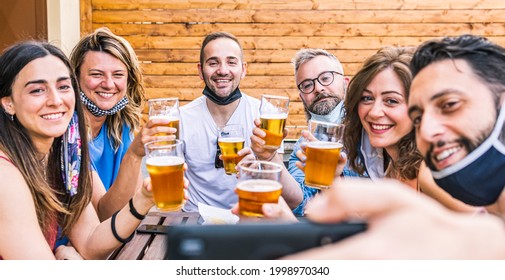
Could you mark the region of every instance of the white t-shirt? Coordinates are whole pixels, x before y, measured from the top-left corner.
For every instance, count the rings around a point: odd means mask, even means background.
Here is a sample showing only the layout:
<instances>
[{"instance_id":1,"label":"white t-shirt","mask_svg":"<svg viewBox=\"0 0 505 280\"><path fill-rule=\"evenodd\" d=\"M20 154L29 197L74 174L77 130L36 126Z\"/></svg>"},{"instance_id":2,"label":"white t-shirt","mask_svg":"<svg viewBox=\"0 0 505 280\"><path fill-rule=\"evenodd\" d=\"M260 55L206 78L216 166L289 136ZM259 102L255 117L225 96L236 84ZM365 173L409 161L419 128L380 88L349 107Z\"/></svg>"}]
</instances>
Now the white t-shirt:
<instances>
[{"instance_id":1,"label":"white t-shirt","mask_svg":"<svg viewBox=\"0 0 505 280\"><path fill-rule=\"evenodd\" d=\"M213 119L207 107L206 103L207 97L201 96L188 104L180 107L181 117L181 138L184 143L184 154L188 169L185 174L190 183L188 191L188 200L183 209L185 211L198 211L198 202L225 209L229 209L238 202L238 198L234 190L236 186L237 180L235 175L226 175L223 168L215 169L215 157L217 150L217 146L218 128ZM239 105L232 115L227 124L243 124L245 135L245 146L250 147L250 139L254 125L254 119L259 118L259 113L260 101L242 93Z\"/></svg>"}]
</instances>

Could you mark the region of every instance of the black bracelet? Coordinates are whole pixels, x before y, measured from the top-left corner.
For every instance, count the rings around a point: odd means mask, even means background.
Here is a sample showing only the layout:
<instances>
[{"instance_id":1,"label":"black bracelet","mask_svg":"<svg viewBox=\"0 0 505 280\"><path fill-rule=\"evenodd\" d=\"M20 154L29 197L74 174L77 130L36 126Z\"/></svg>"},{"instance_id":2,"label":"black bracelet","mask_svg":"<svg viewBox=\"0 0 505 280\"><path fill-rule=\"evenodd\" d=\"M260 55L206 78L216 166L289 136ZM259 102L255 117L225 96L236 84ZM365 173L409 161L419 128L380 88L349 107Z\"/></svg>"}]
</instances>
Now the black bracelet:
<instances>
[{"instance_id":1,"label":"black bracelet","mask_svg":"<svg viewBox=\"0 0 505 280\"><path fill-rule=\"evenodd\" d=\"M120 211L118 211L114 213L111 218L111 226L112 232L115 238L120 242L124 244L125 244L132 240L133 237L135 232L132 233L128 238L124 239L119 236L116 230L115 223L116 217L119 212Z\"/></svg>"},{"instance_id":2,"label":"black bracelet","mask_svg":"<svg viewBox=\"0 0 505 280\"><path fill-rule=\"evenodd\" d=\"M140 214L135 208L133 204L133 199L132 197L129 201L129 209L131 214L136 218L140 220L143 220L145 217L145 215Z\"/></svg>"}]
</instances>

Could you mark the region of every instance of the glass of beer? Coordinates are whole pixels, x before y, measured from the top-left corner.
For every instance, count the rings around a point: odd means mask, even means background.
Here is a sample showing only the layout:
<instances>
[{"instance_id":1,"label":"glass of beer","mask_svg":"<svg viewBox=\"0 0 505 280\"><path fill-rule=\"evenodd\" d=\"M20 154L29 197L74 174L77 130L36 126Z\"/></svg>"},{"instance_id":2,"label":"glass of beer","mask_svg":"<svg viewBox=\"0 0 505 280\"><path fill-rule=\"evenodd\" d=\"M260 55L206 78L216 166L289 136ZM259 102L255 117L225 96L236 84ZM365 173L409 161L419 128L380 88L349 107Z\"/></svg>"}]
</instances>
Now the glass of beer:
<instances>
[{"instance_id":1,"label":"glass of beer","mask_svg":"<svg viewBox=\"0 0 505 280\"><path fill-rule=\"evenodd\" d=\"M236 166L243 158L243 156L239 156L237 153L244 148L245 139L243 126L239 124L230 124L223 127L218 133L218 144L221 150L221 157L224 164L225 174L231 175L237 173Z\"/></svg>"},{"instance_id":2,"label":"glass of beer","mask_svg":"<svg viewBox=\"0 0 505 280\"><path fill-rule=\"evenodd\" d=\"M146 166L151 179L152 190L156 207L161 211L173 211L180 210L185 202L184 195L184 183L183 179L184 173L183 168L184 160L182 148L182 141L176 139L174 144L167 144L166 141L154 141L145 144L146 156Z\"/></svg>"},{"instance_id":3,"label":"glass of beer","mask_svg":"<svg viewBox=\"0 0 505 280\"><path fill-rule=\"evenodd\" d=\"M266 135L264 139L265 143L264 147L270 149L277 149L281 146L283 138L284 130L289 111L289 98L284 96L266 95L262 95L261 99L260 112L260 117L261 123L260 128L265 131Z\"/></svg>"},{"instance_id":4,"label":"glass of beer","mask_svg":"<svg viewBox=\"0 0 505 280\"><path fill-rule=\"evenodd\" d=\"M319 189L326 189L330 188L335 176L335 172L340 155L340 152L343 146L343 141L344 125L310 120L309 123L309 130L318 141L308 142L306 147L305 180L305 185Z\"/></svg>"},{"instance_id":5,"label":"glass of beer","mask_svg":"<svg viewBox=\"0 0 505 280\"><path fill-rule=\"evenodd\" d=\"M241 215L253 217L263 217L262 206L265 203L277 203L282 191L282 186L279 181L282 168L279 164L263 161L253 160L251 161L243 161L239 163L239 177L236 189L239 200L239 212Z\"/></svg>"},{"instance_id":6,"label":"glass of beer","mask_svg":"<svg viewBox=\"0 0 505 280\"><path fill-rule=\"evenodd\" d=\"M180 139L179 134L180 119L179 102L178 98L158 98L154 99L148 99L149 111L149 119L165 119L170 122L165 126L176 128L175 138L178 140ZM167 136L170 134L164 133L159 133L155 136ZM168 141L167 144L174 144L174 141Z\"/></svg>"}]
</instances>

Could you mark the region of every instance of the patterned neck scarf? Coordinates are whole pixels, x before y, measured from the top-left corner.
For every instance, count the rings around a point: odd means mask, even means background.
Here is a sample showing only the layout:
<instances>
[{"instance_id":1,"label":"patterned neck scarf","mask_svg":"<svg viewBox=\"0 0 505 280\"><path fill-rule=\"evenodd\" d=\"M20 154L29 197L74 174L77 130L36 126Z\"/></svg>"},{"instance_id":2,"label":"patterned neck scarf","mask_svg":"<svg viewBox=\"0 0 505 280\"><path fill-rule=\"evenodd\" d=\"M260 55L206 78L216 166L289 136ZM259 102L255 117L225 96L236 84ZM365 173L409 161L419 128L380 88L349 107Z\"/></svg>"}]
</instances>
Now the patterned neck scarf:
<instances>
[{"instance_id":1,"label":"patterned neck scarf","mask_svg":"<svg viewBox=\"0 0 505 280\"><path fill-rule=\"evenodd\" d=\"M81 140L79 130L78 117L75 111L68 128L64 135L62 139L62 146L61 156L63 180L66 188L67 193L71 196L77 194L78 181L81 163Z\"/></svg>"},{"instance_id":2,"label":"patterned neck scarf","mask_svg":"<svg viewBox=\"0 0 505 280\"><path fill-rule=\"evenodd\" d=\"M107 115L113 115L117 113L119 111L125 108L128 103L128 100L125 95L114 107L108 110L105 110L101 109L94 103L81 91L80 97L82 102L87 108L94 116L99 117Z\"/></svg>"}]
</instances>

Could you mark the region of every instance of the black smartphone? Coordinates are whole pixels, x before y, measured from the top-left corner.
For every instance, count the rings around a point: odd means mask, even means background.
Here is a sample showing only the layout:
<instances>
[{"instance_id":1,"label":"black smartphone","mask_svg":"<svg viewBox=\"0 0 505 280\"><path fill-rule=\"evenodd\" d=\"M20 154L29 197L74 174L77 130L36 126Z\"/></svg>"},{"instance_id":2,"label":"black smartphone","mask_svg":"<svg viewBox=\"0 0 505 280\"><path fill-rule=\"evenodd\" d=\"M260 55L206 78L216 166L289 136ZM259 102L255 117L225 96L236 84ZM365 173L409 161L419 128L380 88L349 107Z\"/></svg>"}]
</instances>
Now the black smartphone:
<instances>
[{"instance_id":1,"label":"black smartphone","mask_svg":"<svg viewBox=\"0 0 505 280\"><path fill-rule=\"evenodd\" d=\"M165 259L184 260L194 259L203 260L222 260L226 259L241 260L261 260L276 259L289 254L335 242L360 232L366 230L366 224L361 222L345 222L334 224L320 224L306 221L290 224L256 223L229 225L173 225L167 233L168 243Z\"/></svg>"},{"instance_id":2,"label":"black smartphone","mask_svg":"<svg viewBox=\"0 0 505 280\"><path fill-rule=\"evenodd\" d=\"M169 226L165 225L159 225L145 224L141 224L137 229L137 233L142 234L167 234Z\"/></svg>"}]
</instances>

